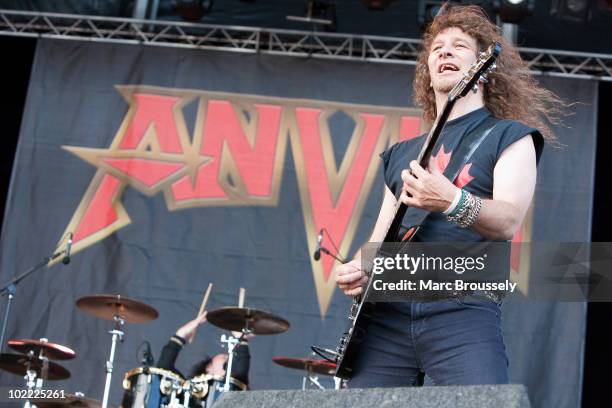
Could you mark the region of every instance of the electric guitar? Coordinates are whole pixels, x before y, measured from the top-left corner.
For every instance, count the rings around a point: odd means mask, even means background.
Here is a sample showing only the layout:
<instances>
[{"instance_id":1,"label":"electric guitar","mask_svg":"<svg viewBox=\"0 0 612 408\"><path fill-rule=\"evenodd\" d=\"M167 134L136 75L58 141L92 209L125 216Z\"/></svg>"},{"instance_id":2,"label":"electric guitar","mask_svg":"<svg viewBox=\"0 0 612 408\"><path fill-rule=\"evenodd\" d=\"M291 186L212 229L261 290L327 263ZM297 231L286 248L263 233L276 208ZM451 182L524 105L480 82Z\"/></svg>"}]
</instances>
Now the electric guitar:
<instances>
[{"instance_id":1,"label":"electric guitar","mask_svg":"<svg viewBox=\"0 0 612 408\"><path fill-rule=\"evenodd\" d=\"M478 81L487 82L486 75L495 68L495 61L500 53L502 48L500 43L496 42L489 46L487 50L482 52L461 81L456 84L450 92L442 111L435 121L423 144L417 159L421 167L427 168L432 153L437 141L457 100L467 95L470 90L477 91ZM374 303L367 300L372 286L373 279L369 279L362 294L354 299L349 312L349 319L351 323L347 331L343 334L337 347L334 359L336 364L336 371L335 376L344 379L350 379L353 371L354 362L359 352L359 348L364 338L367 327L370 321ZM396 242L407 210L408 206L398 200L395 207L395 215L387 227L387 231L383 242ZM420 227L416 226L409 229L400 242L409 242L416 233ZM380 253L380 245L376 252ZM372 274L368 271L368 275Z\"/></svg>"}]
</instances>

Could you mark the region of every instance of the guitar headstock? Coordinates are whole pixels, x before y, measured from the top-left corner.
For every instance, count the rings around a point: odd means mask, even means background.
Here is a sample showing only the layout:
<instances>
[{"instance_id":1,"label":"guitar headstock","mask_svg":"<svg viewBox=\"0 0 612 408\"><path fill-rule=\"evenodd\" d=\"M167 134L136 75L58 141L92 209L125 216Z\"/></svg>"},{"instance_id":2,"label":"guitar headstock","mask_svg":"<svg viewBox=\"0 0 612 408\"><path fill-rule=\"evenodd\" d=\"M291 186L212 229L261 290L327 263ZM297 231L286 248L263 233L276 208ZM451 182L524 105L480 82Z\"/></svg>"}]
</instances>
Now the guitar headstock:
<instances>
[{"instance_id":1,"label":"guitar headstock","mask_svg":"<svg viewBox=\"0 0 612 408\"><path fill-rule=\"evenodd\" d=\"M462 80L458 82L450 92L448 98L449 101L453 101L466 95L472 89L476 86L478 81L482 80L486 82L486 78L488 73L495 69L495 62L502 49L500 42L493 42L487 49L479 55L477 59L472 65Z\"/></svg>"}]
</instances>

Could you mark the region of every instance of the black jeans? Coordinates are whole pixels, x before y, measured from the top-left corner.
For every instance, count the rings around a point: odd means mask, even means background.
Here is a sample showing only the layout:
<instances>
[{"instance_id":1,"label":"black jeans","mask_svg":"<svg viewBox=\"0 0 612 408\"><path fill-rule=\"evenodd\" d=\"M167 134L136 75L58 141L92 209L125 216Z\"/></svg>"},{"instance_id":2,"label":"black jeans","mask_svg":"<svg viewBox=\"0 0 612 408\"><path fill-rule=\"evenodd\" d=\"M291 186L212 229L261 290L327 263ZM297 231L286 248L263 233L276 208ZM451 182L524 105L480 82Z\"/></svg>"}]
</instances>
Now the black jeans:
<instances>
[{"instance_id":1,"label":"black jeans","mask_svg":"<svg viewBox=\"0 0 612 408\"><path fill-rule=\"evenodd\" d=\"M414 386L418 384L419 377L424 372L437 385L508 384L508 364L501 329L501 313L499 305L489 300L461 299L449 299L433 302L381 303L377 304L356 364L353 377L348 384L350 388Z\"/></svg>"}]
</instances>

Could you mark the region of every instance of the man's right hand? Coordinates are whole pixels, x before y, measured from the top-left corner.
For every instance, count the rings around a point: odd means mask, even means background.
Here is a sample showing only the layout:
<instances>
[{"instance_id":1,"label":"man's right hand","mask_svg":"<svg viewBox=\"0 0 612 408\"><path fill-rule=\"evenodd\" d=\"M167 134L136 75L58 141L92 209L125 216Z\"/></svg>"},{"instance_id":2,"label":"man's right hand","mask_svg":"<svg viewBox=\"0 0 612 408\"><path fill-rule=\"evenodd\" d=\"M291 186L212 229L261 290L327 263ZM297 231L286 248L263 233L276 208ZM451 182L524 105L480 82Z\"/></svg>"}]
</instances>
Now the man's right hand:
<instances>
[{"instance_id":1,"label":"man's right hand","mask_svg":"<svg viewBox=\"0 0 612 408\"><path fill-rule=\"evenodd\" d=\"M336 282L339 288L348 296L357 296L361 294L363 290L362 286L367 282L368 278L365 273L361 268L361 260L353 260L349 262L341 265L336 268Z\"/></svg>"}]
</instances>

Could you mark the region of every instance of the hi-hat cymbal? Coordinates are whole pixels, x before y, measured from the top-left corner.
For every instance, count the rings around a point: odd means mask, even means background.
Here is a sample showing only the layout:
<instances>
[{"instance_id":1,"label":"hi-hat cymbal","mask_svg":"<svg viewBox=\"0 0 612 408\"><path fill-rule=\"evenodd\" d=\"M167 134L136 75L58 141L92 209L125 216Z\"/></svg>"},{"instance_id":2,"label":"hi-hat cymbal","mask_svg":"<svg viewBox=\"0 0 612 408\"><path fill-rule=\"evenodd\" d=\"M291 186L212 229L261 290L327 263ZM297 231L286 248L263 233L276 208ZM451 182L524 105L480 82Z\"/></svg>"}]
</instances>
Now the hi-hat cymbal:
<instances>
[{"instance_id":1,"label":"hi-hat cymbal","mask_svg":"<svg viewBox=\"0 0 612 408\"><path fill-rule=\"evenodd\" d=\"M7 341L8 346L19 353L27 354L31 351L35 357L39 357L41 354L51 360L66 360L75 358L76 354L74 350L62 345L39 340L23 339L15 339Z\"/></svg>"},{"instance_id":2,"label":"hi-hat cymbal","mask_svg":"<svg viewBox=\"0 0 612 408\"><path fill-rule=\"evenodd\" d=\"M128 323L141 323L155 320L158 316L158 312L152 307L140 301L124 297L120 295L90 295L78 299L76 303L77 307L83 311L93 316L108 320L113 320L116 316Z\"/></svg>"},{"instance_id":3,"label":"hi-hat cymbal","mask_svg":"<svg viewBox=\"0 0 612 408\"><path fill-rule=\"evenodd\" d=\"M37 377L46 380L60 380L70 378L70 373L67 369L56 363L48 361L48 367L47 374L43 377L43 360L37 357L32 357L25 355L2 353L0 356L0 369L10 372L17 375L24 376L28 369L28 364L30 369L36 372Z\"/></svg>"},{"instance_id":4,"label":"hi-hat cymbal","mask_svg":"<svg viewBox=\"0 0 612 408\"><path fill-rule=\"evenodd\" d=\"M333 376L336 371L336 364L323 359L294 358L277 356L272 358L275 363L284 367L308 371L310 373Z\"/></svg>"},{"instance_id":5,"label":"hi-hat cymbal","mask_svg":"<svg viewBox=\"0 0 612 408\"><path fill-rule=\"evenodd\" d=\"M289 322L279 316L263 311L251 308L229 307L222 308L207 312L206 320L215 326L232 331L241 331L246 328L252 333L259 335L264 335L281 333L287 331L290 326Z\"/></svg>"},{"instance_id":6,"label":"hi-hat cymbal","mask_svg":"<svg viewBox=\"0 0 612 408\"><path fill-rule=\"evenodd\" d=\"M102 402L79 395L67 394L66 393L65 398L39 399L32 399L29 401L35 405L39 408L66 408L71 407L78 408L76 407L87 408L102 408Z\"/></svg>"}]
</instances>

